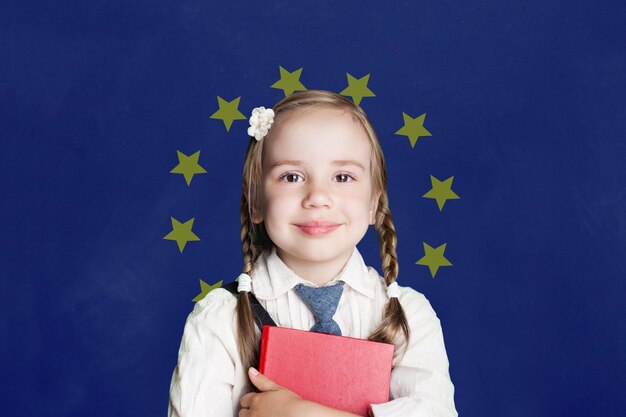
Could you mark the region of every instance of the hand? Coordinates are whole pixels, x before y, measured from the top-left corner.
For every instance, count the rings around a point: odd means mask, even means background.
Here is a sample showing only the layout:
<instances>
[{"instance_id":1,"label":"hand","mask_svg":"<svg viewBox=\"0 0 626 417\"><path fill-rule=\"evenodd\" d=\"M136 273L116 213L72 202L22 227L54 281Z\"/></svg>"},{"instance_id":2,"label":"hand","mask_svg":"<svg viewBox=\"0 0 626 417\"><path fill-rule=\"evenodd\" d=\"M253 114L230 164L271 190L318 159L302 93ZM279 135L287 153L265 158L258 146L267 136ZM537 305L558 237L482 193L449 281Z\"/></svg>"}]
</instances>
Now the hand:
<instances>
[{"instance_id":1,"label":"hand","mask_svg":"<svg viewBox=\"0 0 626 417\"><path fill-rule=\"evenodd\" d=\"M255 369L250 368L248 373L251 381L261 392L257 393L253 392L249 392L242 397L240 401L242 408L239 413L239 417L289 417L297 415L301 415L295 410L302 406L305 401L299 396L291 391L275 383Z\"/></svg>"}]
</instances>

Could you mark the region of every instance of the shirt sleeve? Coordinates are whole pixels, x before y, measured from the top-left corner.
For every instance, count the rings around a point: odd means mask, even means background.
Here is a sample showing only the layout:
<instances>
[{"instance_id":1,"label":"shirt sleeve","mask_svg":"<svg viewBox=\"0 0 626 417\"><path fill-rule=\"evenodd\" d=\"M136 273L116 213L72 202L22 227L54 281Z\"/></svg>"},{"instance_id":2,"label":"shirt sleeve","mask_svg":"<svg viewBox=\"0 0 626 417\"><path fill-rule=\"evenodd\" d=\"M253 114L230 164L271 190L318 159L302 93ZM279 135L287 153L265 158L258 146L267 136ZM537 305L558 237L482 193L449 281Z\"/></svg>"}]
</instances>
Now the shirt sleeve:
<instances>
[{"instance_id":1,"label":"shirt sleeve","mask_svg":"<svg viewBox=\"0 0 626 417\"><path fill-rule=\"evenodd\" d=\"M400 301L406 314L410 330L409 346L401 335L402 341L396 348L397 353L391 375L390 386L390 402L371 405L372 414L376 417L454 417L458 416L454 403L454 388L449 375L449 365L440 322L427 299L421 294L411 288L405 287L401 291Z\"/></svg>"},{"instance_id":2,"label":"shirt sleeve","mask_svg":"<svg viewBox=\"0 0 626 417\"><path fill-rule=\"evenodd\" d=\"M235 362L228 347L232 345L232 335L235 300L226 290L216 289L209 293L205 298L196 304L186 321L178 356L178 361L171 380L168 413L168 417L230 417L234 415L232 399L235 376Z\"/></svg>"}]
</instances>

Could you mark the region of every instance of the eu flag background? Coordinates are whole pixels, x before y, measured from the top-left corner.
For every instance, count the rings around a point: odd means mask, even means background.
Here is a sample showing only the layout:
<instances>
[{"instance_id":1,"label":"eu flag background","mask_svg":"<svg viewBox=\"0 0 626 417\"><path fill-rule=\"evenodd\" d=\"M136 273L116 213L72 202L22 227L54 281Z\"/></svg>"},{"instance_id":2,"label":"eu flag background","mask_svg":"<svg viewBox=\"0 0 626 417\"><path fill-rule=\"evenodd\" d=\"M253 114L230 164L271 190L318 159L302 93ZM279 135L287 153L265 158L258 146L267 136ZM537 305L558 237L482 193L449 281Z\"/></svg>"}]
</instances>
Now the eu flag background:
<instances>
[{"instance_id":1,"label":"eu flag background","mask_svg":"<svg viewBox=\"0 0 626 417\"><path fill-rule=\"evenodd\" d=\"M185 320L197 299L218 281L230 282L240 273L239 204L243 158L248 139L246 119L255 106L270 107L295 88L332 90L359 101L377 129L388 163L390 205L398 232L399 282L425 294L441 319L460 416L622 416L626 407L626 287L626 7L622 1L512 1L290 2L127 1L41 2L7 0L0 5L0 64L1 304L2 416L159 416L167 413L168 391ZM371 230L359 247L367 263L381 270L375 235Z\"/></svg>"}]
</instances>

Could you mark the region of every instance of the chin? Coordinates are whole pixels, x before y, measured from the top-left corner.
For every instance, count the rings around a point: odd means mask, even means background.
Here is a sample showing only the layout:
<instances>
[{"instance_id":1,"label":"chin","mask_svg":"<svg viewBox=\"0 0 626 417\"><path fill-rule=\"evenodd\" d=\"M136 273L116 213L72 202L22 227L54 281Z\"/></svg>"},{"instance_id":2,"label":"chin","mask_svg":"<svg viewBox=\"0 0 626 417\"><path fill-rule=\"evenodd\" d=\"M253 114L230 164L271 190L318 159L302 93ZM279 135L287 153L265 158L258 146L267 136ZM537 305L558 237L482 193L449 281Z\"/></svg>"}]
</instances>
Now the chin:
<instances>
[{"instance_id":1,"label":"chin","mask_svg":"<svg viewBox=\"0 0 626 417\"><path fill-rule=\"evenodd\" d=\"M309 262L324 262L331 261L348 253L352 252L351 248L329 248L327 243L323 243L319 245L311 245L307 247L300 247L294 251L287 251L291 256L296 257Z\"/></svg>"}]
</instances>

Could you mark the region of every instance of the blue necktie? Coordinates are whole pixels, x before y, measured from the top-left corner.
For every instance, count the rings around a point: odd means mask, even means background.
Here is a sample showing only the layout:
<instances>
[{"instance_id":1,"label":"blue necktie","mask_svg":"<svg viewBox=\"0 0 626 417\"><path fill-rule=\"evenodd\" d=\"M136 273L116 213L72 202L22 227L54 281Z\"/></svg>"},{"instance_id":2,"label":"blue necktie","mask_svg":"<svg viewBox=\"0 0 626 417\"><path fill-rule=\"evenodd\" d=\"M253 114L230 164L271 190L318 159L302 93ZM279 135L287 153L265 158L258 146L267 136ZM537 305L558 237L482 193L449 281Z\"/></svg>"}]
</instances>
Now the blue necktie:
<instances>
[{"instance_id":1,"label":"blue necktie","mask_svg":"<svg viewBox=\"0 0 626 417\"><path fill-rule=\"evenodd\" d=\"M306 286L302 284L298 284L293 288L299 296L312 312L316 322L310 331L337 335L342 335L341 330L336 322L332 318L335 313L343 291L344 282L340 280L338 284L319 288Z\"/></svg>"}]
</instances>

